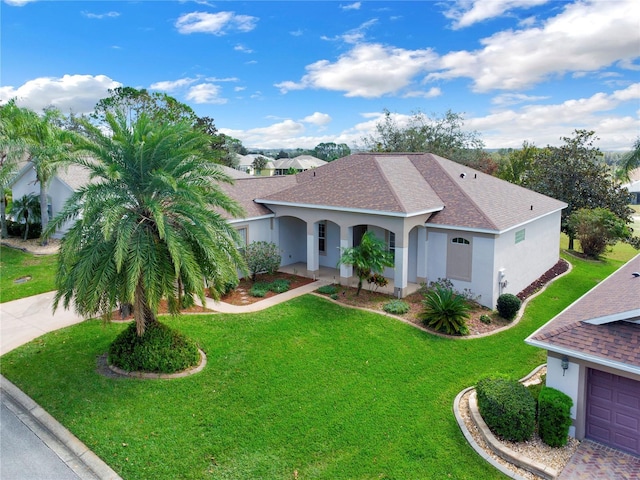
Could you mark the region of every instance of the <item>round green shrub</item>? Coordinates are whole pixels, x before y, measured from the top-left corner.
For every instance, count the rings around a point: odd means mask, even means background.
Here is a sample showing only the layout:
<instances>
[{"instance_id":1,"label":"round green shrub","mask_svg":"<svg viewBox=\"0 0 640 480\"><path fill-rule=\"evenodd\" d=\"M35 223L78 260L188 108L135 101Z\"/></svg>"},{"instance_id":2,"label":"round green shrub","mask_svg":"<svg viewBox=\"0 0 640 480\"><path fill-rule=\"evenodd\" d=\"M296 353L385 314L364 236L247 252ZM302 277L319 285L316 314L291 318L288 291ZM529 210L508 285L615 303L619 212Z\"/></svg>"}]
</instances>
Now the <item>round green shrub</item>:
<instances>
[{"instance_id":1,"label":"round green shrub","mask_svg":"<svg viewBox=\"0 0 640 480\"><path fill-rule=\"evenodd\" d=\"M573 402L569 396L556 389L548 387L543 387L540 392L538 398L538 423L539 435L543 442L552 447L560 447L566 445L568 437L568 432L572 422L570 412Z\"/></svg>"},{"instance_id":2,"label":"round green shrub","mask_svg":"<svg viewBox=\"0 0 640 480\"><path fill-rule=\"evenodd\" d=\"M520 442L530 439L535 429L536 403L529 390L517 381L502 377L487 377L480 380L476 387L478 406L480 413L487 425L494 434L506 440Z\"/></svg>"},{"instance_id":3,"label":"round green shrub","mask_svg":"<svg viewBox=\"0 0 640 480\"><path fill-rule=\"evenodd\" d=\"M261 298L266 296L270 289L270 285L269 283L261 282L256 282L251 288L249 291L250 296Z\"/></svg>"},{"instance_id":4,"label":"round green shrub","mask_svg":"<svg viewBox=\"0 0 640 480\"><path fill-rule=\"evenodd\" d=\"M408 312L410 308L409 304L401 300L395 299L388 302L383 305L383 310L388 313L395 314L404 314Z\"/></svg>"},{"instance_id":5,"label":"round green shrub","mask_svg":"<svg viewBox=\"0 0 640 480\"><path fill-rule=\"evenodd\" d=\"M119 334L109 348L108 355L108 363L128 372L137 371L159 373L173 373L185 370L196 365L200 362L200 355L196 343L180 333L161 323L156 322L147 325L143 336L137 335L135 322L132 322L123 332Z\"/></svg>"},{"instance_id":6,"label":"round green shrub","mask_svg":"<svg viewBox=\"0 0 640 480\"><path fill-rule=\"evenodd\" d=\"M507 320L513 320L516 316L520 308L521 304L521 300L516 296L512 294L506 293L499 296L497 302L497 308L499 315L503 318Z\"/></svg>"},{"instance_id":7,"label":"round green shrub","mask_svg":"<svg viewBox=\"0 0 640 480\"><path fill-rule=\"evenodd\" d=\"M336 294L338 290L336 286L334 285L323 285L317 289L318 292L322 294L331 295Z\"/></svg>"},{"instance_id":8,"label":"round green shrub","mask_svg":"<svg viewBox=\"0 0 640 480\"><path fill-rule=\"evenodd\" d=\"M480 317L480 321L485 324L490 324L491 322L491 318L489 315L483 314Z\"/></svg>"},{"instance_id":9,"label":"round green shrub","mask_svg":"<svg viewBox=\"0 0 640 480\"><path fill-rule=\"evenodd\" d=\"M330 296L331 299L334 300L338 300L339 296L338 293L332 293Z\"/></svg>"}]
</instances>

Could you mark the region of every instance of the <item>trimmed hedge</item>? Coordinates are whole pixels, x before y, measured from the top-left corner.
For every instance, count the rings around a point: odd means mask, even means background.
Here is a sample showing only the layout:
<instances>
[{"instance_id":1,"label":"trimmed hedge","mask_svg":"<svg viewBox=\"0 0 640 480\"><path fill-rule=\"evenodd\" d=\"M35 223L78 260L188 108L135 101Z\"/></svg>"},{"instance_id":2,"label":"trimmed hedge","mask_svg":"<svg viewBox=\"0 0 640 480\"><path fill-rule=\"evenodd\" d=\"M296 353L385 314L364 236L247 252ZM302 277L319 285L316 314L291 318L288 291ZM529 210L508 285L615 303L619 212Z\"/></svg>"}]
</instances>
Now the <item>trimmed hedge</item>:
<instances>
[{"instance_id":1,"label":"trimmed hedge","mask_svg":"<svg viewBox=\"0 0 640 480\"><path fill-rule=\"evenodd\" d=\"M515 295L506 293L499 296L497 302L497 311L501 317L507 320L513 320L516 316L520 308L521 304L521 300Z\"/></svg>"},{"instance_id":2,"label":"trimmed hedge","mask_svg":"<svg viewBox=\"0 0 640 480\"><path fill-rule=\"evenodd\" d=\"M535 431L536 417L536 408L535 401L528 389L517 381L499 376L482 378L477 384L476 389L479 411L487 425L493 433L506 440L518 442L529 440Z\"/></svg>"},{"instance_id":3,"label":"trimmed hedge","mask_svg":"<svg viewBox=\"0 0 640 480\"><path fill-rule=\"evenodd\" d=\"M573 404L572 400L569 396L558 390L547 386L542 388L538 397L538 429L540 437L545 444L554 447L560 447L566 445L571 421L570 411Z\"/></svg>"},{"instance_id":4,"label":"trimmed hedge","mask_svg":"<svg viewBox=\"0 0 640 480\"><path fill-rule=\"evenodd\" d=\"M108 363L129 372L136 371L159 373L173 373L185 370L196 365L200 362L200 355L196 343L170 327L158 322L147 325L143 336L137 336L135 321L131 323L127 328L119 334L109 348L108 355Z\"/></svg>"}]
</instances>

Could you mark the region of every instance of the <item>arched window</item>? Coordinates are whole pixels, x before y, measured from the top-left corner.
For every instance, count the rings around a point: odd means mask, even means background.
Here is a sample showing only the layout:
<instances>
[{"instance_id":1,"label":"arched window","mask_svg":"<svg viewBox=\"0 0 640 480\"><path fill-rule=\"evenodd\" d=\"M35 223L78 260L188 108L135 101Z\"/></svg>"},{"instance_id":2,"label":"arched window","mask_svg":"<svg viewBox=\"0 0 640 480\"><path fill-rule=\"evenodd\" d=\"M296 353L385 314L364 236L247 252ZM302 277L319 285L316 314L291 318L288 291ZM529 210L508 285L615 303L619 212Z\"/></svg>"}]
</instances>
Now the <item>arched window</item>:
<instances>
[{"instance_id":1,"label":"arched window","mask_svg":"<svg viewBox=\"0 0 640 480\"><path fill-rule=\"evenodd\" d=\"M457 244L470 245L470 241L462 237L456 237L451 240L451 243Z\"/></svg>"}]
</instances>

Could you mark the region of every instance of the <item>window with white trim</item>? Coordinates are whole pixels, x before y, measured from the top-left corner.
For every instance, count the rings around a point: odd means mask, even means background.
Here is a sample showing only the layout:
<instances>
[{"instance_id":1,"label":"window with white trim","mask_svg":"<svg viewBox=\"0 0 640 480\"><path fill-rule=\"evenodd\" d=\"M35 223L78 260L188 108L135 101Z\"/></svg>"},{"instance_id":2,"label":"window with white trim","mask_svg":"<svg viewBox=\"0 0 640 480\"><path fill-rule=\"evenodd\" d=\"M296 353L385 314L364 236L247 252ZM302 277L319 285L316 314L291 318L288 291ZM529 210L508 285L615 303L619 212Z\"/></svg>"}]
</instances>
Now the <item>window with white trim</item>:
<instances>
[{"instance_id":1,"label":"window with white trim","mask_svg":"<svg viewBox=\"0 0 640 480\"><path fill-rule=\"evenodd\" d=\"M521 242L525 240L525 229L520 230L515 232L515 242L516 244Z\"/></svg>"},{"instance_id":2,"label":"window with white trim","mask_svg":"<svg viewBox=\"0 0 640 480\"><path fill-rule=\"evenodd\" d=\"M391 254L392 255L392 259L395 260L395 259L396 237L394 232L389 231L388 234L388 241L387 239L388 250Z\"/></svg>"},{"instance_id":3,"label":"window with white trim","mask_svg":"<svg viewBox=\"0 0 640 480\"><path fill-rule=\"evenodd\" d=\"M318 247L319 253L324 254L326 254L326 225L327 227L326 221L322 221L318 223Z\"/></svg>"}]
</instances>

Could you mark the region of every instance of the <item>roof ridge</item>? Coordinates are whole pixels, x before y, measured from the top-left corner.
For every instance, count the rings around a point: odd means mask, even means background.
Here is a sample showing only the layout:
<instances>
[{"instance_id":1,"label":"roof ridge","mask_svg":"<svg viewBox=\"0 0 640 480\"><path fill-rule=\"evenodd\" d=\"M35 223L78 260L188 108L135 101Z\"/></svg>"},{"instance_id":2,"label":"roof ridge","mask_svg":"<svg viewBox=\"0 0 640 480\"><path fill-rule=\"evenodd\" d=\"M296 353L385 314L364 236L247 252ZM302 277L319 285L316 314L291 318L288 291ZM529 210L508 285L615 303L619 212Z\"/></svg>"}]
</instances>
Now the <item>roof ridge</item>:
<instances>
[{"instance_id":1,"label":"roof ridge","mask_svg":"<svg viewBox=\"0 0 640 480\"><path fill-rule=\"evenodd\" d=\"M384 168L381 168L378 158L374 154L373 161L377 169L381 174L384 179L387 186L396 201L401 208L402 211L408 211L408 208L398 195L393 187L389 178L386 174ZM410 162L414 169L415 169L415 165L411 162Z\"/></svg>"},{"instance_id":2,"label":"roof ridge","mask_svg":"<svg viewBox=\"0 0 640 480\"><path fill-rule=\"evenodd\" d=\"M449 162L453 162L452 160L448 160L435 154L430 153L426 155L428 155L434 160L438 168L450 179L452 183L457 189L475 208L486 221L491 225L493 229L500 230L493 220L486 215L484 211L463 188L460 187L456 181L442 165L440 160L444 160ZM476 170L471 167L467 167L474 170L474 173L483 173Z\"/></svg>"}]
</instances>

